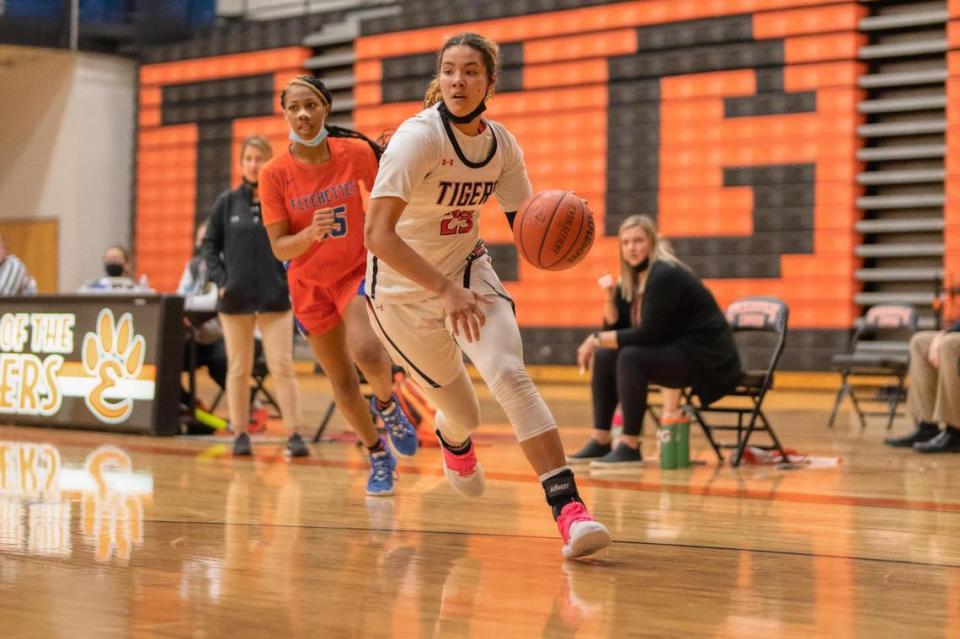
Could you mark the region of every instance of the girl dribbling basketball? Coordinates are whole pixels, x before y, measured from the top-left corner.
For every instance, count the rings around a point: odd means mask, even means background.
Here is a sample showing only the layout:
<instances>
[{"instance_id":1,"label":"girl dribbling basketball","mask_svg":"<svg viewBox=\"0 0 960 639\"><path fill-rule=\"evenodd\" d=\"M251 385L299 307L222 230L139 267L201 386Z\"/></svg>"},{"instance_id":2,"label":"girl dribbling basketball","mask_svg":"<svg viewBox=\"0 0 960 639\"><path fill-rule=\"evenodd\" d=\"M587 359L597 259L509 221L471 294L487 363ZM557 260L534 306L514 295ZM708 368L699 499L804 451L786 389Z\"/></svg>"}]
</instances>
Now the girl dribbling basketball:
<instances>
[{"instance_id":1,"label":"girl dribbling basketball","mask_svg":"<svg viewBox=\"0 0 960 639\"><path fill-rule=\"evenodd\" d=\"M448 39L438 54L438 73L427 91L424 111L404 122L395 133L381 161L366 220L368 312L375 331L396 362L420 382L429 400L438 408L436 420L446 478L461 496L479 496L484 491L484 477L470 436L480 422L478 399L462 362L462 351L468 355L510 420L525 455L538 474L564 541L563 556L572 558L590 554L610 544L609 531L592 517L580 499L573 474L566 462L555 420L524 368L521 339L510 298L496 274L478 233L479 210L490 197L495 197L509 218L532 193L521 150L513 136L500 124L480 119L487 99L493 95L499 56L498 45L479 35L465 32Z\"/></svg>"}]
</instances>

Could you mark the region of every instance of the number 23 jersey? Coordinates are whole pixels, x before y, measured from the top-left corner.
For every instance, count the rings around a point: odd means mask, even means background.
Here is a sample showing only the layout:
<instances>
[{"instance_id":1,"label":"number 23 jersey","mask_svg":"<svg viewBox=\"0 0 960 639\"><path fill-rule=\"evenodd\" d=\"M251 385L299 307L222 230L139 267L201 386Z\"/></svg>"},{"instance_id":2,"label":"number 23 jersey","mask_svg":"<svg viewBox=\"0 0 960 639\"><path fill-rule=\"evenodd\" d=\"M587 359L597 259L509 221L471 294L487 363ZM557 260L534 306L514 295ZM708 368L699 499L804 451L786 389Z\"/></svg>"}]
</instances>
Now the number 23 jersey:
<instances>
[{"instance_id":1,"label":"number 23 jersey","mask_svg":"<svg viewBox=\"0 0 960 639\"><path fill-rule=\"evenodd\" d=\"M408 119L394 133L382 158L371 197L397 197L408 203L396 226L397 235L423 258L451 280L461 271L479 239L478 221L481 208L493 195L504 211L516 211L531 194L531 187L524 164L522 151L513 135L499 123L485 120L483 130L477 136L467 136L445 121L435 105ZM404 303L421 301L434 295L397 272L370 253L368 260L366 281L368 294L378 300Z\"/></svg>"}]
</instances>

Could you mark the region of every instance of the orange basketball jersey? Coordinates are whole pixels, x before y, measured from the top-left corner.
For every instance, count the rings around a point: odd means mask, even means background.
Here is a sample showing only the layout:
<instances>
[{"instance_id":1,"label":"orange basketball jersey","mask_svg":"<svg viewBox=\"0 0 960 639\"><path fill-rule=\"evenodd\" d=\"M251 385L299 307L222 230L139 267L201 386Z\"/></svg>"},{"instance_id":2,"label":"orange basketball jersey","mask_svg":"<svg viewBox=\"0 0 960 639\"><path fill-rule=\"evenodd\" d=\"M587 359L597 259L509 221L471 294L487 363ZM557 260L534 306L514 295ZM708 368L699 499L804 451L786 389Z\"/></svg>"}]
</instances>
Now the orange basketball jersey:
<instances>
[{"instance_id":1,"label":"orange basketball jersey","mask_svg":"<svg viewBox=\"0 0 960 639\"><path fill-rule=\"evenodd\" d=\"M292 235L310 225L315 209L332 208L335 216L334 227L327 239L319 242L289 263L289 278L294 279L333 282L362 265L367 257L363 237L365 214L361 186L368 192L372 189L377 173L377 160L370 146L362 140L343 138L327 138L331 156L329 161L319 165L310 165L298 161L288 152L274 158L264 165L259 176L259 184L264 225L288 220Z\"/></svg>"}]
</instances>

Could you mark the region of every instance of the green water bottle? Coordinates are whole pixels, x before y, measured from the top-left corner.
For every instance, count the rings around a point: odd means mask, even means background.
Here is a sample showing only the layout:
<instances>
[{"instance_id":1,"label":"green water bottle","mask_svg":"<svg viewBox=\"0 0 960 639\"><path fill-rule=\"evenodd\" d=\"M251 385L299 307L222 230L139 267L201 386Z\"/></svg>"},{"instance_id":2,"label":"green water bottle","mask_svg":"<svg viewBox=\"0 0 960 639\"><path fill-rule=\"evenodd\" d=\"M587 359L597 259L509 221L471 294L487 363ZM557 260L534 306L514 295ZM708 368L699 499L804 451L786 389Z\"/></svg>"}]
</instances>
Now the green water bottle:
<instances>
[{"instance_id":1,"label":"green water bottle","mask_svg":"<svg viewBox=\"0 0 960 639\"><path fill-rule=\"evenodd\" d=\"M658 430L658 440L660 451L660 465L661 469L673 469L677 468L677 433L676 424L668 423L665 419Z\"/></svg>"},{"instance_id":2,"label":"green water bottle","mask_svg":"<svg viewBox=\"0 0 960 639\"><path fill-rule=\"evenodd\" d=\"M680 417L676 418L675 426L676 448L676 468L688 468L690 465L689 443L690 431L690 424L689 419L684 412Z\"/></svg>"}]
</instances>

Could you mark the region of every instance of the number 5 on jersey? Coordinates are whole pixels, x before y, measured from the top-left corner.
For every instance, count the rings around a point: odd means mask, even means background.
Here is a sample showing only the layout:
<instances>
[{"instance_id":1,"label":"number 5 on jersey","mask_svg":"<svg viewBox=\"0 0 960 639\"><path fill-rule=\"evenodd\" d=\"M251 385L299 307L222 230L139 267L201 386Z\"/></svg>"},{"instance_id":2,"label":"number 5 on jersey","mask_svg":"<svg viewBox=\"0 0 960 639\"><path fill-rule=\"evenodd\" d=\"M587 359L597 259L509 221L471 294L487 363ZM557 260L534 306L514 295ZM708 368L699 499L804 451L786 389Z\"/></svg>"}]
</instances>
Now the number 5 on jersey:
<instances>
[{"instance_id":1,"label":"number 5 on jersey","mask_svg":"<svg viewBox=\"0 0 960 639\"><path fill-rule=\"evenodd\" d=\"M449 213L441 220L440 231L440 235L448 235L468 233L473 227L473 219L475 212L474 210L454 210Z\"/></svg>"},{"instance_id":2,"label":"number 5 on jersey","mask_svg":"<svg viewBox=\"0 0 960 639\"><path fill-rule=\"evenodd\" d=\"M347 209L346 205L341 205L332 209L334 216L334 226L330 233L330 237L334 238L338 237L342 237L346 235L348 231L347 217L346 216Z\"/></svg>"}]
</instances>

